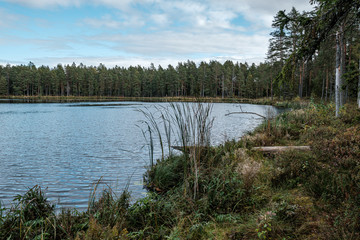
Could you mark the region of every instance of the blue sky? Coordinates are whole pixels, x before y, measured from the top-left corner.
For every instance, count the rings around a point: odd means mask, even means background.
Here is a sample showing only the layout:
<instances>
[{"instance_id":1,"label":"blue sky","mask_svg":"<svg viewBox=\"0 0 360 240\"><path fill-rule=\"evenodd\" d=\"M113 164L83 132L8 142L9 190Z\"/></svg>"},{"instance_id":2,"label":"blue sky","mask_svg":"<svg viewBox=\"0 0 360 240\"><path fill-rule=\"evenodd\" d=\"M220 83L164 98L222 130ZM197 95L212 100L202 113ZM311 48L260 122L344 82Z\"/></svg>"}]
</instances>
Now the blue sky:
<instances>
[{"instance_id":1,"label":"blue sky","mask_svg":"<svg viewBox=\"0 0 360 240\"><path fill-rule=\"evenodd\" d=\"M305 0L212 0L206 1L190 0L38 0L0 0L0 64L26 64L32 61L36 66L45 65L54 66L59 63L63 64L80 63L97 66L102 63L109 67L117 65L126 67L134 65L148 66L152 63L165 67L169 64L175 65L181 61L191 60L196 62L213 60L224 61L229 60L252 63L258 63L264 61L271 30L271 23L278 10L290 10L293 5L299 10L311 10L310 4Z\"/></svg>"}]
</instances>

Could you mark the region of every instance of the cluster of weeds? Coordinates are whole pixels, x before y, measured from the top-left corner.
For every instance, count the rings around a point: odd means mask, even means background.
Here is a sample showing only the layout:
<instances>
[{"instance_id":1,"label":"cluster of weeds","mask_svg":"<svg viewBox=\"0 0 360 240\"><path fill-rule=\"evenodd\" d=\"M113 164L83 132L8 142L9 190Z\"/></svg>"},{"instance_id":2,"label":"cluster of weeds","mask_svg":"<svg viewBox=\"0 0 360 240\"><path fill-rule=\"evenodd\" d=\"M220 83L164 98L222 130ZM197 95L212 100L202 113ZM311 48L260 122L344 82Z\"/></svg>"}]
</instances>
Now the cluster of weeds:
<instances>
[{"instance_id":1,"label":"cluster of weeds","mask_svg":"<svg viewBox=\"0 0 360 240\"><path fill-rule=\"evenodd\" d=\"M10 209L1 208L0 227L0 239L59 239L119 239L122 233L125 236L126 215L129 207L129 193L125 190L119 197L115 197L110 188L104 190L100 198L92 200L88 211L80 212L74 209L62 209L59 213L54 204L48 201L44 192L38 185L29 189L25 194L16 196Z\"/></svg>"},{"instance_id":2,"label":"cluster of weeds","mask_svg":"<svg viewBox=\"0 0 360 240\"><path fill-rule=\"evenodd\" d=\"M50 234L55 234L56 230L56 226L53 222L54 214L54 205L47 201L43 192L40 187L36 186L27 191L24 195L19 195L14 198L14 204L8 212L2 217L0 231L0 239L22 239L26 238L33 239L40 239L46 237Z\"/></svg>"},{"instance_id":3,"label":"cluster of weeds","mask_svg":"<svg viewBox=\"0 0 360 240\"><path fill-rule=\"evenodd\" d=\"M164 193L179 185L183 182L185 158L184 155L176 156L174 155L162 160L157 160L157 166L150 168L144 175L144 179L145 187L149 190Z\"/></svg>"},{"instance_id":4,"label":"cluster of weeds","mask_svg":"<svg viewBox=\"0 0 360 240\"><path fill-rule=\"evenodd\" d=\"M286 108L295 110L296 109L301 109L305 108L309 105L309 101L308 100L304 100L298 97L297 97L289 101L276 101L275 106L278 107Z\"/></svg>"},{"instance_id":5,"label":"cluster of weeds","mask_svg":"<svg viewBox=\"0 0 360 240\"><path fill-rule=\"evenodd\" d=\"M312 153L304 153L296 151L287 151L277 156L273 163L273 170L270 174L272 186L276 187L281 186L290 189L296 187L300 184L303 184L312 174L316 168L315 159Z\"/></svg>"}]
</instances>

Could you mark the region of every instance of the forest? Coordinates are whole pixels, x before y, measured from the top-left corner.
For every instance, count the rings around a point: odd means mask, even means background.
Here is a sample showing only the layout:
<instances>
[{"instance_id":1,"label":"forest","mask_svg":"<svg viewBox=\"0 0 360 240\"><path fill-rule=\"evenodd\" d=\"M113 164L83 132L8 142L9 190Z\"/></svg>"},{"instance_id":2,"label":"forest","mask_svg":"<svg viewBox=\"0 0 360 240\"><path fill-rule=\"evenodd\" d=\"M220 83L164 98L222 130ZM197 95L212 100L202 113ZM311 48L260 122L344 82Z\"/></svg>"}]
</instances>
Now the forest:
<instances>
[{"instance_id":1,"label":"forest","mask_svg":"<svg viewBox=\"0 0 360 240\"><path fill-rule=\"evenodd\" d=\"M31 62L26 65L12 65L0 66L0 96L93 96L160 97L168 96L187 97L233 97L246 98L279 97L283 99L289 99L316 96L326 101L336 99L335 88L339 87L342 104L357 97L359 89L360 43L359 3L355 1L318 1L313 11L301 13L294 8L289 12L279 11L274 18L266 60L259 64L252 64L227 61L223 63L215 61L196 63L192 61L180 62L175 66L169 65L165 67L152 64L148 67L138 66L108 68L101 63L97 66L88 66L81 64L63 65L59 63L56 67L42 66L38 67ZM336 82L336 72L339 68L339 83Z\"/></svg>"}]
</instances>

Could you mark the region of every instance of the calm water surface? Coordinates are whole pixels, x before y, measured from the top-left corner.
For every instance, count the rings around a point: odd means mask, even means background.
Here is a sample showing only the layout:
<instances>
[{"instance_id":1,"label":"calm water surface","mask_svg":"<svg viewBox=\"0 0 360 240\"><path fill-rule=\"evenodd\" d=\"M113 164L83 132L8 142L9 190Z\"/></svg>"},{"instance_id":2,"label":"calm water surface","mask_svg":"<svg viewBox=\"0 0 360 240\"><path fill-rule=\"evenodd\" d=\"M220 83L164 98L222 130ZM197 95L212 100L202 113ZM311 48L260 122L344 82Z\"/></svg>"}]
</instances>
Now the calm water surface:
<instances>
[{"instance_id":1,"label":"calm water surface","mask_svg":"<svg viewBox=\"0 0 360 240\"><path fill-rule=\"evenodd\" d=\"M98 180L102 177L102 183L120 191L129 182L129 188L134 199L138 198L145 194L142 184L142 177L149 162L149 158L145 140L139 127L141 121L145 117L137 110L147 108L155 112L155 106L168 106L164 103L120 102L101 103L90 102L86 103L48 103L42 104L0 103L0 199L7 207L16 194L23 194L28 188L38 185L46 189L47 197L61 207L75 207L79 209L86 209L88 202L89 194ZM212 144L220 144L228 139L238 138L246 132L255 128L263 120L253 115L244 114L225 116L226 113L240 111L239 104L214 103L212 112L215 120L212 130ZM255 112L265 115L270 110L277 112L275 108L268 106L241 104L242 110ZM160 156L159 147L154 154Z\"/></svg>"}]
</instances>

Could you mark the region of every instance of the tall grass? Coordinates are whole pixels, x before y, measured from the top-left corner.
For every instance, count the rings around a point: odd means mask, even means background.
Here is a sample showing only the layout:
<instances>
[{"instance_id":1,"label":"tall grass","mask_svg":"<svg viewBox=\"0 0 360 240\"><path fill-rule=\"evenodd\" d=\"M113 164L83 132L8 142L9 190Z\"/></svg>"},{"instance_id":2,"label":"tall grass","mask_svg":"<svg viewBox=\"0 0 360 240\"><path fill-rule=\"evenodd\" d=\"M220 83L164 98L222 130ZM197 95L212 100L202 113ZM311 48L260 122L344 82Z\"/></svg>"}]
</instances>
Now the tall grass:
<instances>
[{"instance_id":1,"label":"tall grass","mask_svg":"<svg viewBox=\"0 0 360 240\"><path fill-rule=\"evenodd\" d=\"M199 182L201 158L207 150L210 145L211 137L211 130L214 119L211 115L213 105L209 103L169 103L169 105L164 107L155 107L156 112L151 112L148 108L139 111L143 113L145 120L141 123L144 123L147 129L145 132L143 129L143 134L146 140L149 141L148 145L151 150L150 161L150 167L152 167L154 162L153 149L154 143L153 133L157 136L161 150L161 160L164 160L165 155L164 147L165 149L164 139L166 139L166 143L168 148L168 152L171 157L172 153L171 146L174 143L181 147L183 153L184 153L186 161L183 161L184 180L186 181L190 178L194 179L192 192L195 199L199 190Z\"/></svg>"},{"instance_id":2,"label":"tall grass","mask_svg":"<svg viewBox=\"0 0 360 240\"><path fill-rule=\"evenodd\" d=\"M24 195L19 195L14 198L14 204L7 212L3 209L1 210L0 233L0 239L43 239L50 232L56 235L56 224L52 220L54 216L54 212L55 206L49 202L47 200L43 192L39 186L35 186L29 189ZM6 213L3 217L3 210Z\"/></svg>"}]
</instances>

